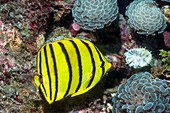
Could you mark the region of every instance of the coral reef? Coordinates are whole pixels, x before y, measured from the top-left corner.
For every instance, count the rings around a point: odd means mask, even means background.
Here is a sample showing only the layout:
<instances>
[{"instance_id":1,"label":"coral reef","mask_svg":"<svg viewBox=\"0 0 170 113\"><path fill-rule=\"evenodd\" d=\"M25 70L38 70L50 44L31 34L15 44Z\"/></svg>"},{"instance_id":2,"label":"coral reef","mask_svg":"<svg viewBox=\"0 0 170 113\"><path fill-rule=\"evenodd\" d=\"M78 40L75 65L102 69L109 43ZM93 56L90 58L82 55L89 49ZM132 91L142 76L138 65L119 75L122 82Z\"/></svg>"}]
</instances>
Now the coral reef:
<instances>
[{"instance_id":1,"label":"coral reef","mask_svg":"<svg viewBox=\"0 0 170 113\"><path fill-rule=\"evenodd\" d=\"M21 35L21 36L26 37L33 37L37 36L42 33L44 32L45 28L47 25L47 18L49 17L49 13L52 12L51 1L37 0L39 1L25 0L20 0L22 1L17 1L9 2L5 4L2 4L0 10L0 16L2 21L6 24L10 24L16 28L17 28Z\"/></svg>"},{"instance_id":2,"label":"coral reef","mask_svg":"<svg viewBox=\"0 0 170 113\"><path fill-rule=\"evenodd\" d=\"M33 45L26 44L22 41L22 37L16 28L11 25L5 25L0 19L0 84L0 97L1 95L0 102L1 100L0 107L0 112L4 113L9 112L23 112L27 111L32 112L36 109L35 108L32 103L33 103L33 100L40 99L40 97L34 92L33 92L29 86L31 83L31 75L35 73L35 69L34 67L35 61L35 57L34 55L38 48L36 45L37 44ZM35 39L37 39L36 36Z\"/></svg>"},{"instance_id":3,"label":"coral reef","mask_svg":"<svg viewBox=\"0 0 170 113\"><path fill-rule=\"evenodd\" d=\"M137 48L138 47L134 39L134 37L132 37L129 26L128 26L124 17L122 16L124 15L119 14L119 20L120 34L122 44L121 53L122 55L124 53L126 49L135 48Z\"/></svg>"},{"instance_id":4,"label":"coral reef","mask_svg":"<svg viewBox=\"0 0 170 113\"><path fill-rule=\"evenodd\" d=\"M125 84L122 84L119 86L117 94L113 97L112 102L113 100L113 108L112 112L115 113L120 113L124 112L131 113L139 113L143 112L152 113L166 113L170 112L170 98L169 100L170 94L170 88L168 88L166 81L167 80L163 80L156 78L154 79L152 75L150 73L146 72L138 72L130 77L126 82Z\"/></svg>"},{"instance_id":5,"label":"coral reef","mask_svg":"<svg viewBox=\"0 0 170 113\"><path fill-rule=\"evenodd\" d=\"M151 51L150 53L147 49L143 48L133 48L131 49L127 49L127 52L124 53L125 57L126 64L127 64L131 67L136 68L140 68L148 65L148 63L149 65L152 59L152 56Z\"/></svg>"},{"instance_id":6,"label":"coral reef","mask_svg":"<svg viewBox=\"0 0 170 113\"><path fill-rule=\"evenodd\" d=\"M156 35L157 32L159 34L162 33L167 26L165 17L164 16L162 12L157 6L156 2L152 0L135 0L128 6L127 7L125 14L128 18L127 22L131 28L132 28L139 34L151 35Z\"/></svg>"},{"instance_id":7,"label":"coral reef","mask_svg":"<svg viewBox=\"0 0 170 113\"><path fill-rule=\"evenodd\" d=\"M125 65L125 63L124 56L120 54L109 54L111 55L107 55L105 56L108 61L112 63L112 68L118 70L119 68L123 68Z\"/></svg>"},{"instance_id":8,"label":"coral reef","mask_svg":"<svg viewBox=\"0 0 170 113\"><path fill-rule=\"evenodd\" d=\"M66 29L63 27L54 27L52 32L49 34L49 38L46 39L49 40L52 38L63 37L72 37L72 36L68 29Z\"/></svg>"},{"instance_id":9,"label":"coral reef","mask_svg":"<svg viewBox=\"0 0 170 113\"><path fill-rule=\"evenodd\" d=\"M166 78L169 89L170 87L170 69L164 69L162 73Z\"/></svg>"},{"instance_id":10,"label":"coral reef","mask_svg":"<svg viewBox=\"0 0 170 113\"><path fill-rule=\"evenodd\" d=\"M94 0L1 0L0 3L0 112L5 113L20 113L18 112L27 113L62 113L66 112L73 113L110 113L111 111L121 113L131 113L140 112L154 113L163 112L165 113L170 112L170 90L166 87L170 87L170 70L169 63L170 34L169 30L170 26L170 13L169 0L146 0ZM112 69L101 80L97 87L95 87L89 92L76 98L67 98L63 101L57 102L53 105L49 105L41 95L41 93L36 93L35 88L32 83L32 76L37 75L36 68L36 53L43 44L56 39L64 37L74 37L85 37L92 41L112 64ZM136 73L142 70L149 71L147 72ZM131 73L135 73L130 79L128 79ZM120 9L118 11L117 1ZM126 8L126 15L123 14ZM148 66L145 68L139 68L139 67ZM155 51L159 54L154 55ZM153 66L149 64L154 62ZM125 7L132 2L127 8ZM157 8L161 6L161 10ZM140 47L147 47L145 48L138 48ZM155 49L150 49L152 47ZM130 64L129 66L125 64ZM119 88L117 87L121 84Z\"/></svg>"},{"instance_id":11,"label":"coral reef","mask_svg":"<svg viewBox=\"0 0 170 113\"><path fill-rule=\"evenodd\" d=\"M161 58L162 64L161 63L162 70L161 74L164 76L165 76L166 79L169 87L170 87L170 51L168 51L160 50L160 54L159 54Z\"/></svg>"},{"instance_id":12,"label":"coral reef","mask_svg":"<svg viewBox=\"0 0 170 113\"><path fill-rule=\"evenodd\" d=\"M103 1L99 0L85 0L87 1L81 0L76 0L73 6L72 11L72 15L74 18L74 23L76 23L80 25L82 29L93 31L97 29L101 29L104 28L105 25L109 25L112 22L117 18L118 10L117 4L117 0L107 0Z\"/></svg>"},{"instance_id":13,"label":"coral reef","mask_svg":"<svg viewBox=\"0 0 170 113\"><path fill-rule=\"evenodd\" d=\"M22 84L29 80L23 79L16 77L17 78L12 77L14 78L8 78L9 82L10 83L7 83L2 80L0 80L1 84L0 85L0 107L0 112L3 113L18 113L22 112L23 113L27 112L32 113L43 113L41 108L38 109L34 107L32 103L33 103L34 100L40 100L40 96L32 90L29 89L31 89L28 84ZM25 76L24 78L26 78Z\"/></svg>"},{"instance_id":14,"label":"coral reef","mask_svg":"<svg viewBox=\"0 0 170 113\"><path fill-rule=\"evenodd\" d=\"M21 42L21 37L18 33L16 29L10 26L5 26L0 19L0 72L4 74L15 70L16 72L16 68L18 71L18 65L15 58L14 57L13 52L13 54L9 54L9 52L12 52L16 51L14 52L21 50L19 46L21 46L22 40Z\"/></svg>"},{"instance_id":15,"label":"coral reef","mask_svg":"<svg viewBox=\"0 0 170 113\"><path fill-rule=\"evenodd\" d=\"M71 12L71 7L72 9L73 4L69 3L69 1L66 1L68 2L61 0L63 1L58 0L60 1L54 1L54 6L58 9L55 9L55 7L53 12L55 12L54 17L53 17L55 22L57 22L61 20Z\"/></svg>"},{"instance_id":16,"label":"coral reef","mask_svg":"<svg viewBox=\"0 0 170 113\"><path fill-rule=\"evenodd\" d=\"M155 77L161 78L165 78L167 81L168 87L170 87L170 69L166 68L165 68L161 65L155 65L157 66L153 66L151 69L151 72L154 77L157 78Z\"/></svg>"}]
</instances>

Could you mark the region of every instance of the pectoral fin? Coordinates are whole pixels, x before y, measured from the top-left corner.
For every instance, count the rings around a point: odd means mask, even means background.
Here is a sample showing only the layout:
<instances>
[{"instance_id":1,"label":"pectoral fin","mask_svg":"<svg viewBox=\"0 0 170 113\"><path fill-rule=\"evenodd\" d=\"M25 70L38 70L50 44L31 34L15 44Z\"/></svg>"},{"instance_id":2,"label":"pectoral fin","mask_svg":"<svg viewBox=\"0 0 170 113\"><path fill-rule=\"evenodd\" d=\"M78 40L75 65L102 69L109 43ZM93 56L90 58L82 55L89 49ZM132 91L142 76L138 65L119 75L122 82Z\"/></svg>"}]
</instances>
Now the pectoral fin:
<instances>
[{"instance_id":1,"label":"pectoral fin","mask_svg":"<svg viewBox=\"0 0 170 113\"><path fill-rule=\"evenodd\" d=\"M33 76L32 81L33 85L36 87L37 91L41 83L39 79L39 75L34 75L36 76Z\"/></svg>"}]
</instances>

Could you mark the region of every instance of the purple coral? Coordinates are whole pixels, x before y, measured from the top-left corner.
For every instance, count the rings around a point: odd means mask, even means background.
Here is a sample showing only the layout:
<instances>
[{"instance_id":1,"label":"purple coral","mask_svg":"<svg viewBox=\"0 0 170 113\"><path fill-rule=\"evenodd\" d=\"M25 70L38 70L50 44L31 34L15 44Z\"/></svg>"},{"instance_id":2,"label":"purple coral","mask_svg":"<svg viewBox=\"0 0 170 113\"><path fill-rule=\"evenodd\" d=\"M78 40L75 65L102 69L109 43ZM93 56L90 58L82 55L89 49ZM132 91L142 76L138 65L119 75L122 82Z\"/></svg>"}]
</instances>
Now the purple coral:
<instances>
[{"instance_id":1,"label":"purple coral","mask_svg":"<svg viewBox=\"0 0 170 113\"><path fill-rule=\"evenodd\" d=\"M125 84L121 84L118 89L118 91L112 100L113 102L113 113L120 113L124 112L131 113L169 113L170 111L170 89L167 84L166 80L162 80L157 78L154 79L152 75L150 73L146 72L140 72L133 75L127 80Z\"/></svg>"},{"instance_id":2,"label":"purple coral","mask_svg":"<svg viewBox=\"0 0 170 113\"><path fill-rule=\"evenodd\" d=\"M165 31L163 34L165 46L169 48L170 48L170 31Z\"/></svg>"}]
</instances>

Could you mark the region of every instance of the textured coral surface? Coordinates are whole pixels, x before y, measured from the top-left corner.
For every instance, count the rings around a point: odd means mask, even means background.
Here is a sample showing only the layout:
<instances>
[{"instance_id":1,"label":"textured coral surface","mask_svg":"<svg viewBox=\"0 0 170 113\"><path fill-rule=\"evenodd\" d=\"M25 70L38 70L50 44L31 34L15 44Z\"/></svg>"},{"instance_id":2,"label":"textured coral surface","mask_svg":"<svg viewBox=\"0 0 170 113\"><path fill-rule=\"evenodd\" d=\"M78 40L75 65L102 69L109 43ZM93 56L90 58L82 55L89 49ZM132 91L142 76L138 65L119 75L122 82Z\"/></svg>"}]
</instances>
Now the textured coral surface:
<instances>
[{"instance_id":1,"label":"textured coral surface","mask_svg":"<svg viewBox=\"0 0 170 113\"><path fill-rule=\"evenodd\" d=\"M122 84L119 86L117 94L115 95L112 101L113 101L113 113L122 113L123 111L129 113L139 113L143 112L143 113L147 112L158 113L166 113L170 112L170 98L169 100L170 94L170 89L167 85L167 84L166 80L162 80L157 78L155 80L153 77L150 73L146 72L138 72L140 73L136 73L129 78L126 82L125 84Z\"/></svg>"},{"instance_id":2,"label":"textured coral surface","mask_svg":"<svg viewBox=\"0 0 170 113\"><path fill-rule=\"evenodd\" d=\"M117 0L103 0L105 1L97 0L85 0L87 1L81 0L76 0L73 6L72 10L72 14L74 18L74 20L73 21L81 26L83 29L92 31L93 30L104 28L104 27L106 24L110 24L112 22L117 18L118 10L117 4Z\"/></svg>"},{"instance_id":3,"label":"textured coral surface","mask_svg":"<svg viewBox=\"0 0 170 113\"><path fill-rule=\"evenodd\" d=\"M162 33L167 26L165 18L162 12L157 6L156 2L152 0L136 0L130 4L127 8L125 15L129 16L128 17L127 23L131 26L130 27L136 30L138 34L153 35L155 35L155 33Z\"/></svg>"}]
</instances>

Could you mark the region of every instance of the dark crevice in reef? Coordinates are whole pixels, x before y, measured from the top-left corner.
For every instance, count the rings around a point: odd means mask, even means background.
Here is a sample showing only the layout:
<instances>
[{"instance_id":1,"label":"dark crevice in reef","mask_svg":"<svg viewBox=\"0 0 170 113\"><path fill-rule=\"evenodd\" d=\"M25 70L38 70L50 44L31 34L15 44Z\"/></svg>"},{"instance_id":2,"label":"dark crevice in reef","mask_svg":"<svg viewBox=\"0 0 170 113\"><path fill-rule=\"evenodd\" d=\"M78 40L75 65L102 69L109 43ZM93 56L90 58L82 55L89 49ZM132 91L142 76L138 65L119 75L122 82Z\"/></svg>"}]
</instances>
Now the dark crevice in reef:
<instances>
[{"instance_id":1,"label":"dark crevice in reef","mask_svg":"<svg viewBox=\"0 0 170 113\"><path fill-rule=\"evenodd\" d=\"M157 34L154 36L150 35L152 36L139 35L135 33L134 35L135 39L135 40L138 46L139 45L141 47L145 47L150 51L151 51L153 56L156 58L159 56L159 51L162 49L166 49L164 42L163 34Z\"/></svg>"}]
</instances>

